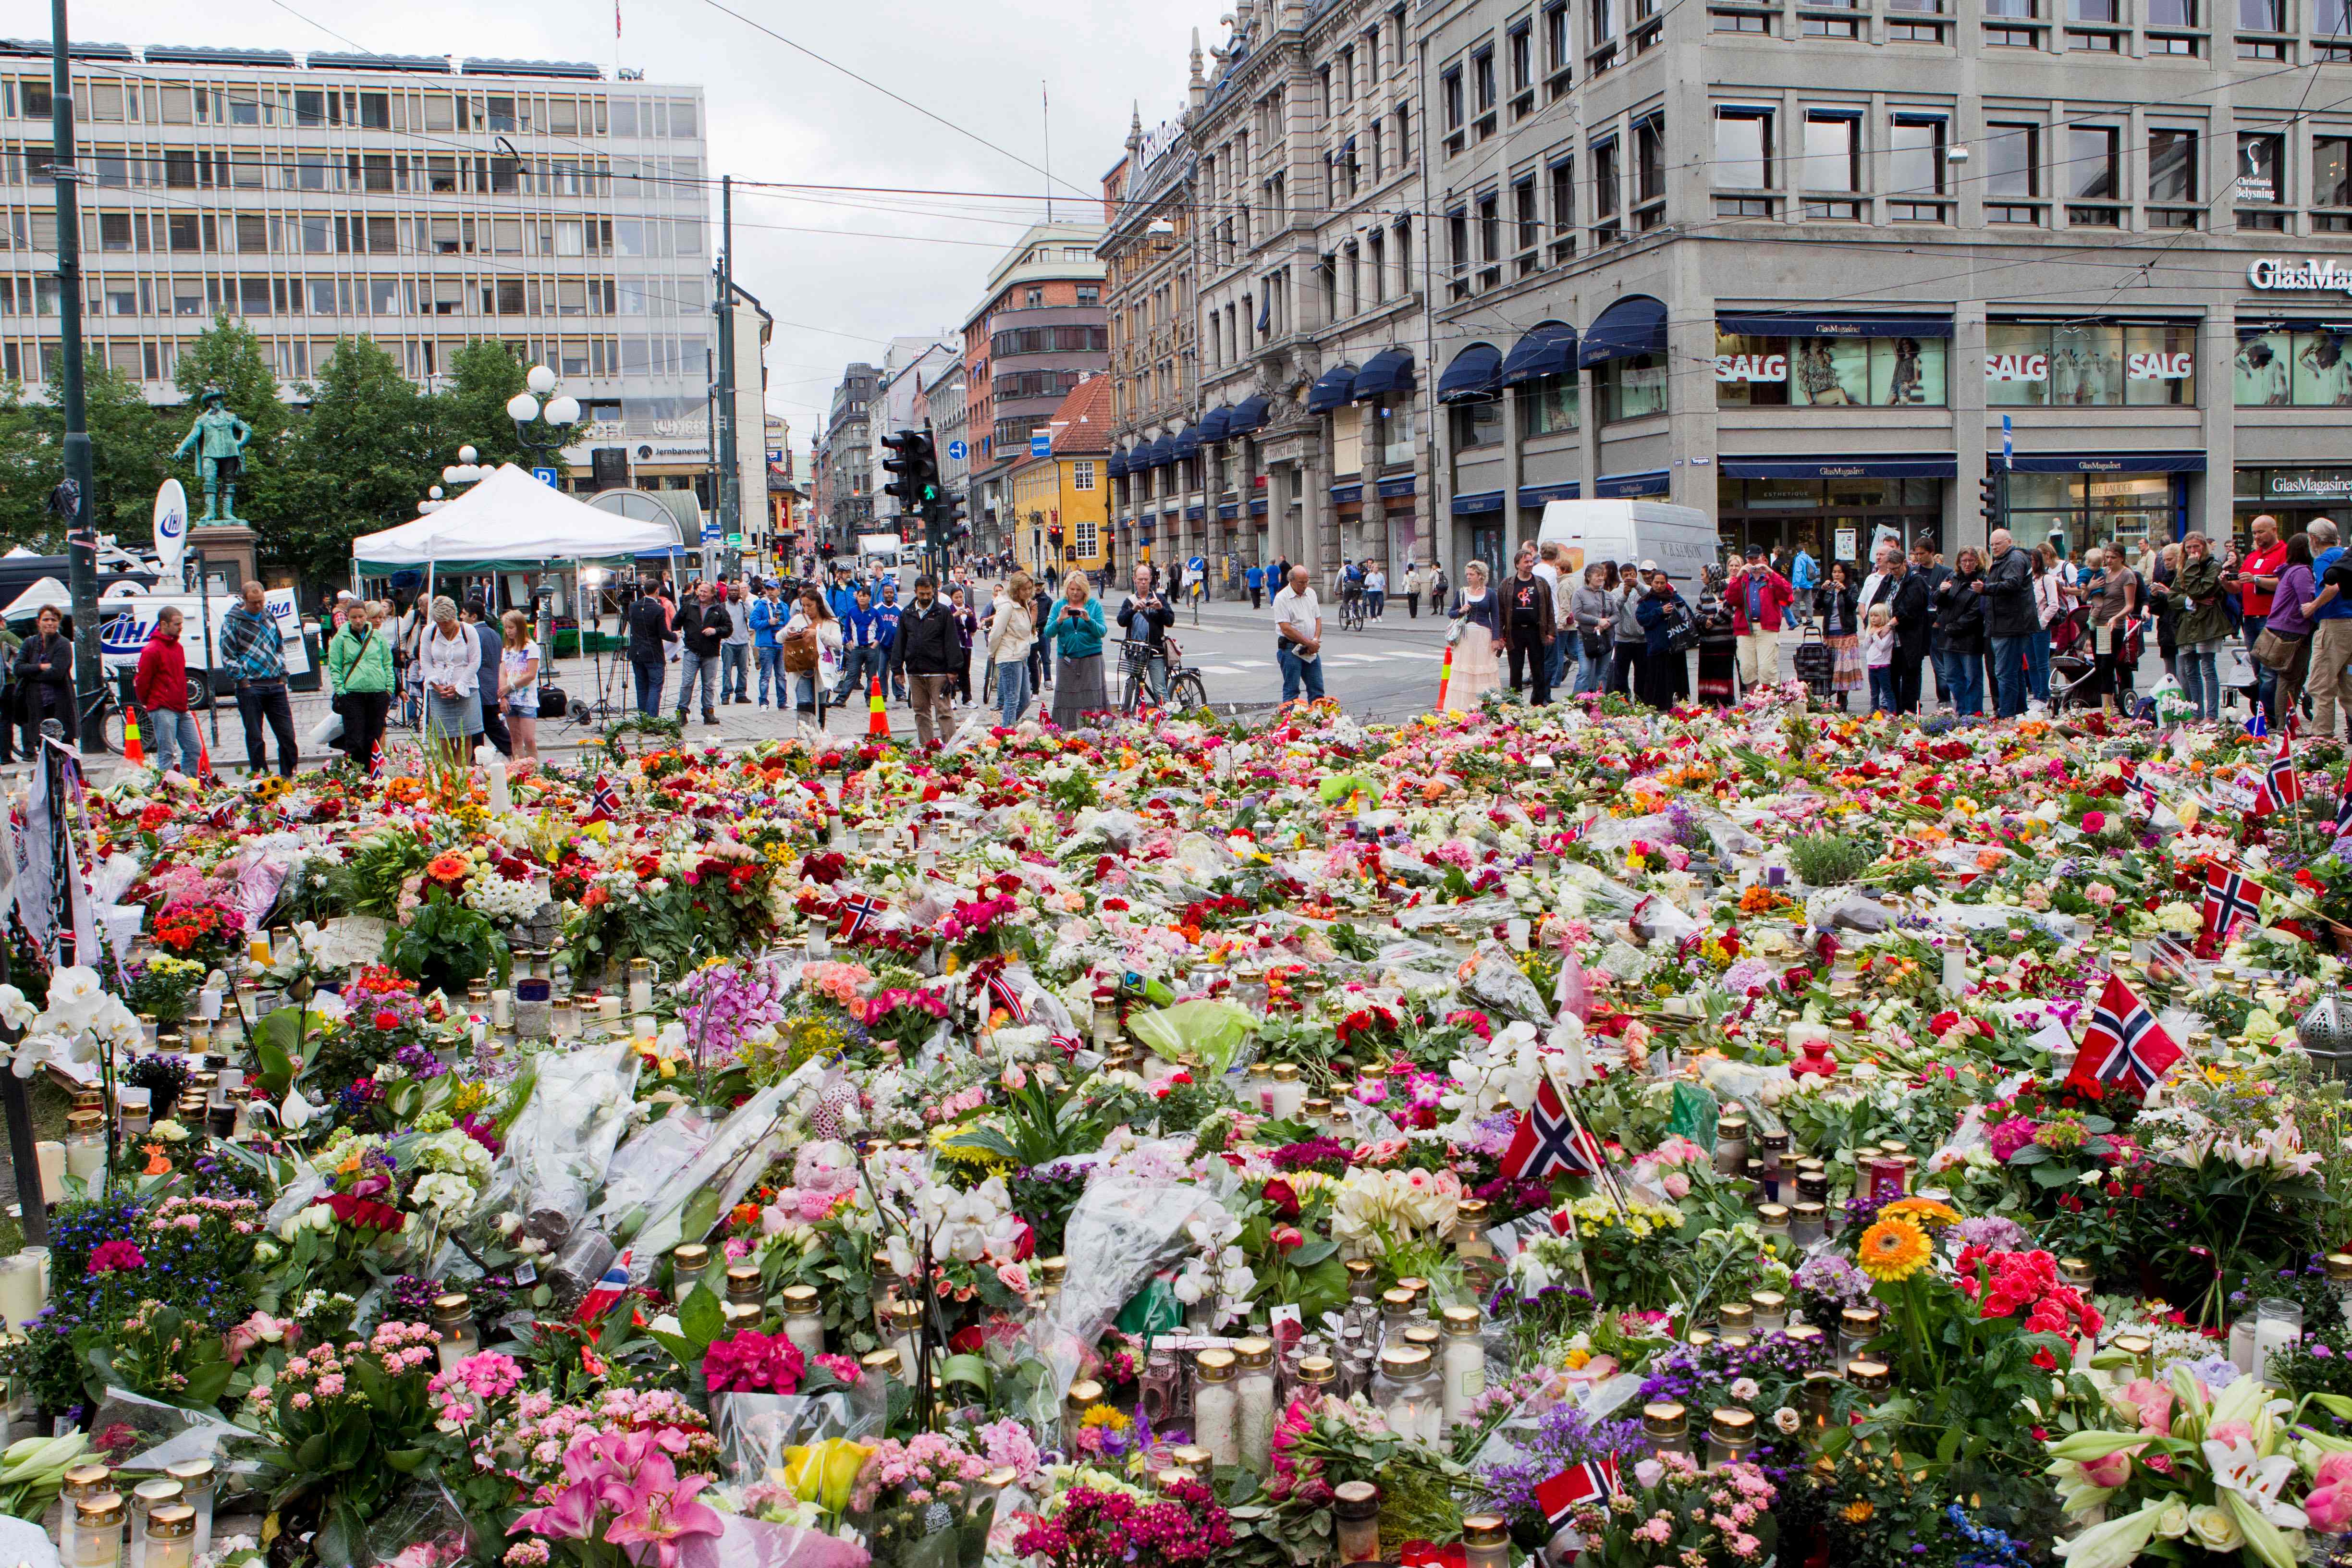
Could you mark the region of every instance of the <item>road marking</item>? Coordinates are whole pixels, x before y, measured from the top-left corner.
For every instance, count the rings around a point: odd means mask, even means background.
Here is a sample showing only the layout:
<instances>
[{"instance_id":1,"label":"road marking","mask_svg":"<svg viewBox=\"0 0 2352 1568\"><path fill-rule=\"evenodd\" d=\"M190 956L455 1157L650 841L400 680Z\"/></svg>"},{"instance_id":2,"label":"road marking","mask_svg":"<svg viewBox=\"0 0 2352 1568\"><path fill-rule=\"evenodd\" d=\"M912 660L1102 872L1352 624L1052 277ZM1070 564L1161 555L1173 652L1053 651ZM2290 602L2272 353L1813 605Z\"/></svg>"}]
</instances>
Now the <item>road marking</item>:
<instances>
[{"instance_id":1,"label":"road marking","mask_svg":"<svg viewBox=\"0 0 2352 1568\"><path fill-rule=\"evenodd\" d=\"M1242 674L1243 670L1238 667L1213 664L1204 664L1187 667L1202 673L1223 676Z\"/></svg>"},{"instance_id":2,"label":"road marking","mask_svg":"<svg viewBox=\"0 0 2352 1568\"><path fill-rule=\"evenodd\" d=\"M1271 668L1270 661L1249 659L1240 659L1234 661L1235 668L1242 669L1256 669Z\"/></svg>"},{"instance_id":3,"label":"road marking","mask_svg":"<svg viewBox=\"0 0 2352 1568\"><path fill-rule=\"evenodd\" d=\"M1386 658L1429 662L1442 662L1444 655L1423 651L1404 650L1398 650L1387 654Z\"/></svg>"}]
</instances>

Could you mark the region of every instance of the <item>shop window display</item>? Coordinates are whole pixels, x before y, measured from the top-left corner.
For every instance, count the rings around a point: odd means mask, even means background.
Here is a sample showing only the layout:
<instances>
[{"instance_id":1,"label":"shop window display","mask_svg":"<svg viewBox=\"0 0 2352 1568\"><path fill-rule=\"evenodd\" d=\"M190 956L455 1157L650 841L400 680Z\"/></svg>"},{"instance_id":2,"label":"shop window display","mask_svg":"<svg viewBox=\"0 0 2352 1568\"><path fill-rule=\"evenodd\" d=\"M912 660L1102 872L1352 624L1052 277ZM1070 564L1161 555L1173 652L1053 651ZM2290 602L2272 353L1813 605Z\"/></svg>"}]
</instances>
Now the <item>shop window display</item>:
<instances>
[{"instance_id":1,"label":"shop window display","mask_svg":"<svg viewBox=\"0 0 2352 1568\"><path fill-rule=\"evenodd\" d=\"M1775 337L1718 332L1715 365L1717 406L1941 406L1947 402L1947 340L1935 337Z\"/></svg>"}]
</instances>

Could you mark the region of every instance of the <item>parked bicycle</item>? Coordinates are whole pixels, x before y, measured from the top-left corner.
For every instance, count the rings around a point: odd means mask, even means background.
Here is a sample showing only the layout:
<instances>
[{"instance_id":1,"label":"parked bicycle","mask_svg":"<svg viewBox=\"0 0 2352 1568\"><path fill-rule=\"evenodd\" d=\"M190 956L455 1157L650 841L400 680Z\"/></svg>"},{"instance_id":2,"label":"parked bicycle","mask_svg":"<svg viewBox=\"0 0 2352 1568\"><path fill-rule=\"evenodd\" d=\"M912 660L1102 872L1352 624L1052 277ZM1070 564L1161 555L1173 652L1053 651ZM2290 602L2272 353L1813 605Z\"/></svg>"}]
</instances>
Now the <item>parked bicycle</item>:
<instances>
[{"instance_id":1,"label":"parked bicycle","mask_svg":"<svg viewBox=\"0 0 2352 1568\"><path fill-rule=\"evenodd\" d=\"M1120 645L1125 651L1119 711L1131 717L1149 706L1161 706L1186 712L1208 706L1204 679L1199 671L1183 665L1180 646L1171 638L1165 638L1156 649L1147 643L1130 642ZM1153 665L1161 667L1156 683L1150 678ZM1154 686L1165 694L1164 699L1153 699Z\"/></svg>"}]
</instances>

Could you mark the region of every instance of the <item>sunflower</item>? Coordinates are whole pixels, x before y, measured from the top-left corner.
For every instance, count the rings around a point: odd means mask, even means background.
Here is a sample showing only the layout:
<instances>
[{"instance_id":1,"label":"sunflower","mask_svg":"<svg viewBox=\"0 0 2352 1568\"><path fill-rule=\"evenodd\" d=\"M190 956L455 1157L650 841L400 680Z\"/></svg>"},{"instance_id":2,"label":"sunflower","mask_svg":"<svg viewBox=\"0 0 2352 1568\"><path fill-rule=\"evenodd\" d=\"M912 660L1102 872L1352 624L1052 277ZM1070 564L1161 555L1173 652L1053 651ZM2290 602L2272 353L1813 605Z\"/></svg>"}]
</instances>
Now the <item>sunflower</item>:
<instances>
[{"instance_id":1,"label":"sunflower","mask_svg":"<svg viewBox=\"0 0 2352 1568\"><path fill-rule=\"evenodd\" d=\"M1887 1205L1878 1212L1882 1218L1900 1217L1923 1225L1956 1225L1961 1217L1956 1210L1944 1203L1929 1198L1914 1196L1901 1199Z\"/></svg>"},{"instance_id":2,"label":"sunflower","mask_svg":"<svg viewBox=\"0 0 2352 1568\"><path fill-rule=\"evenodd\" d=\"M1933 1248L1925 1232L1910 1218L1883 1216L1864 1232L1858 1249L1858 1267L1880 1282L1899 1282L1927 1266Z\"/></svg>"}]
</instances>

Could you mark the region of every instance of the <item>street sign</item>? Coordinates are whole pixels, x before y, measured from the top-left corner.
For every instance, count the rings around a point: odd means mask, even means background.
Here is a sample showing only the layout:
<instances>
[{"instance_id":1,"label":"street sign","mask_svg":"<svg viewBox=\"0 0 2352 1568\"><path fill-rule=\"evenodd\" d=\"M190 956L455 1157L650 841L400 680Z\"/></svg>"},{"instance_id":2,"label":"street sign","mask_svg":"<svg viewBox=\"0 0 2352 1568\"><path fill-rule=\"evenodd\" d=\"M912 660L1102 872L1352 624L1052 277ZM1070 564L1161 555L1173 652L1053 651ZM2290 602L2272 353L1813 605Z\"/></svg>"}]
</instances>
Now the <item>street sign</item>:
<instances>
[{"instance_id":1,"label":"street sign","mask_svg":"<svg viewBox=\"0 0 2352 1568\"><path fill-rule=\"evenodd\" d=\"M725 543L730 547L739 548L744 543L744 537L740 532L736 533L730 533L725 536Z\"/></svg>"},{"instance_id":2,"label":"street sign","mask_svg":"<svg viewBox=\"0 0 2352 1568\"><path fill-rule=\"evenodd\" d=\"M559 485L559 476L556 468L543 467L533 467L533 478L552 489Z\"/></svg>"},{"instance_id":3,"label":"street sign","mask_svg":"<svg viewBox=\"0 0 2352 1568\"><path fill-rule=\"evenodd\" d=\"M967 460L969 449L965 442L960 439L951 441L948 445L948 455L950 460L960 462Z\"/></svg>"},{"instance_id":4,"label":"street sign","mask_svg":"<svg viewBox=\"0 0 2352 1568\"><path fill-rule=\"evenodd\" d=\"M1039 429L1032 432L1030 438L1029 455L1034 458L1050 457L1052 453L1052 436L1050 430Z\"/></svg>"},{"instance_id":5,"label":"street sign","mask_svg":"<svg viewBox=\"0 0 2352 1568\"><path fill-rule=\"evenodd\" d=\"M700 540L703 544L719 543L723 537L723 531L718 523L706 520L700 526Z\"/></svg>"},{"instance_id":6,"label":"street sign","mask_svg":"<svg viewBox=\"0 0 2352 1568\"><path fill-rule=\"evenodd\" d=\"M2004 414L2001 418L2003 467L2007 468L2013 468L2013 424L2011 416Z\"/></svg>"}]
</instances>

